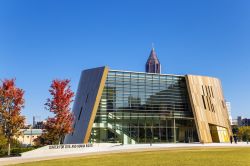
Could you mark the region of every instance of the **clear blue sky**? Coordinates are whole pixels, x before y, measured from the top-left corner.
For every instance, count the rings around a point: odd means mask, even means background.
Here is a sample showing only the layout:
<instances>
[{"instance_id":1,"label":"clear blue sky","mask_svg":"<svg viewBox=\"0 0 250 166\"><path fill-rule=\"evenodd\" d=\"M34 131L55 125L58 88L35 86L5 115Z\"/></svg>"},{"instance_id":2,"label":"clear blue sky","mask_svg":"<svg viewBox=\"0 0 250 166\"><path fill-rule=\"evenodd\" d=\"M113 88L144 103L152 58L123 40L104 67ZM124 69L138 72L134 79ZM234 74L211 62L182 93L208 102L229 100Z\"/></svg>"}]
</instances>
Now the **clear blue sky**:
<instances>
[{"instance_id":1,"label":"clear blue sky","mask_svg":"<svg viewBox=\"0 0 250 166\"><path fill-rule=\"evenodd\" d=\"M18 86L25 90L26 105L23 114L27 116L30 123L33 115L38 116L42 119L46 118L49 114L44 108L44 103L49 96L48 89L52 80L56 78L62 79L67 78L71 79L72 90L76 91L81 71L88 68L107 65L114 69L138 71L144 71L144 65L148 57L151 47L151 42L155 43L156 50L163 67L163 73L178 74L190 74L214 76L221 79L226 99L232 102L233 117L240 115L250 118L250 25L250 0L244 0L170 0L119 0L79 1L45 0L39 1L29 0L0 0L0 79L9 78L16 78Z\"/></svg>"}]
</instances>

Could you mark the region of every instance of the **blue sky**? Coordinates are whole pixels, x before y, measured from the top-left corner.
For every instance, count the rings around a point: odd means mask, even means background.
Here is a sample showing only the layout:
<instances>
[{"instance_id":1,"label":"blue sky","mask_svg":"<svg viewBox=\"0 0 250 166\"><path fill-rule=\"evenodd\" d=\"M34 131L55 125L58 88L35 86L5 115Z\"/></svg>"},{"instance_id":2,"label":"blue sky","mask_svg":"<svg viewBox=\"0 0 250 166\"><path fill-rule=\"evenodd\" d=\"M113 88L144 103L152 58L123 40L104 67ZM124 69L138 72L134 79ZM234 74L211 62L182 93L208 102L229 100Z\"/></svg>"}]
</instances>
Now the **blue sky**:
<instances>
[{"instance_id":1,"label":"blue sky","mask_svg":"<svg viewBox=\"0 0 250 166\"><path fill-rule=\"evenodd\" d=\"M76 1L48 0L38 1L0 0L0 79L9 78L16 78L18 86L25 90L26 105L23 113L31 123L33 115L42 120L50 115L44 108L44 103L49 96L48 89L52 80L56 78L62 79L66 78L71 79L72 90L76 91L81 71L88 68L107 65L113 69L117 69L137 71L144 71L144 65L150 52L152 42L154 43L159 58L162 64L163 73L178 74L191 74L212 76L221 78L226 99L231 101L233 118L239 115L250 118L249 104L250 100L250 9L250 0L207 0L202 1L198 0L138 0Z\"/></svg>"}]
</instances>

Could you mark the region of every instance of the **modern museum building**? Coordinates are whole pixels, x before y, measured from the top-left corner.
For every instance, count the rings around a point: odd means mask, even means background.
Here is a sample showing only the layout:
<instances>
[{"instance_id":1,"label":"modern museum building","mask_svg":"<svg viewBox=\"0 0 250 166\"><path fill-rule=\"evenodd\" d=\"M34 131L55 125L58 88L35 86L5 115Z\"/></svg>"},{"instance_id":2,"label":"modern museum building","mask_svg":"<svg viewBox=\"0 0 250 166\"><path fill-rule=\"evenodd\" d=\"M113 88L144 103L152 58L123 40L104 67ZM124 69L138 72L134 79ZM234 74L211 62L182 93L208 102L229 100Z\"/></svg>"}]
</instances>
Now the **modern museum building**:
<instances>
[{"instance_id":1,"label":"modern museum building","mask_svg":"<svg viewBox=\"0 0 250 166\"><path fill-rule=\"evenodd\" d=\"M139 72L112 70L107 67L102 67L85 70L82 72L73 108L74 119L73 126L73 132L65 136L64 144L89 143L110 143L133 144L158 143L187 143L198 142L202 143L223 142L229 142L229 138L232 134L229 118L220 80L212 77L189 75L179 75L161 74L161 66L154 49L152 49L148 60L146 64L146 72Z\"/></svg>"}]
</instances>

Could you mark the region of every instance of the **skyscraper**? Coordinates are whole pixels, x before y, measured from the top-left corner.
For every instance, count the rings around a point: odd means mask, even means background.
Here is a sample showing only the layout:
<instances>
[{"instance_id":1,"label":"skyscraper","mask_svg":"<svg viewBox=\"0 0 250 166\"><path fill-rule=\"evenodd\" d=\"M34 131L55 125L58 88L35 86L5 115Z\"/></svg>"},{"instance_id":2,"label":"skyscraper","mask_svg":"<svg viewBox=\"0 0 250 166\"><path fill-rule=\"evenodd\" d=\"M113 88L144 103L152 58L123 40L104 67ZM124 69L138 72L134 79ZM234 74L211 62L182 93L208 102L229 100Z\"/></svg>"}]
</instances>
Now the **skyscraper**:
<instances>
[{"instance_id":1,"label":"skyscraper","mask_svg":"<svg viewBox=\"0 0 250 166\"><path fill-rule=\"evenodd\" d=\"M231 103L227 101L226 100L226 105L228 112L230 123L232 125L233 125L233 121L231 113Z\"/></svg>"},{"instance_id":2,"label":"skyscraper","mask_svg":"<svg viewBox=\"0 0 250 166\"><path fill-rule=\"evenodd\" d=\"M150 53L150 55L147 61L146 66L146 72L149 73L161 73L161 65L159 60L157 56L154 48L153 47Z\"/></svg>"}]
</instances>

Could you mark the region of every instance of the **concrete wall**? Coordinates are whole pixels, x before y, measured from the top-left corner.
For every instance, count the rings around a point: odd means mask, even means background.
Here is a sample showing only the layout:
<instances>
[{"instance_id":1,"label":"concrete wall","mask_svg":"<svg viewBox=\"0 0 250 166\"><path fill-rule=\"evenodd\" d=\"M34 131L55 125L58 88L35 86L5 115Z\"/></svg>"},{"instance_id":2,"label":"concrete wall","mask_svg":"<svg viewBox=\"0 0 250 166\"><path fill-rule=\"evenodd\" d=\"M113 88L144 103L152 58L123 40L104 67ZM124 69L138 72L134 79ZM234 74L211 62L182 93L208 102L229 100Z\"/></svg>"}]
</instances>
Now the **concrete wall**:
<instances>
[{"instance_id":1,"label":"concrete wall","mask_svg":"<svg viewBox=\"0 0 250 166\"><path fill-rule=\"evenodd\" d=\"M75 118L74 121L73 125L74 129L73 133L69 134L65 137L64 144L68 144L87 143L90 136L91 131L94 120L98 107L102 93L104 87L108 72L108 68L106 67L101 67L99 68L85 70L82 72L74 104L73 109L73 113Z\"/></svg>"}]
</instances>

